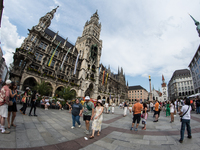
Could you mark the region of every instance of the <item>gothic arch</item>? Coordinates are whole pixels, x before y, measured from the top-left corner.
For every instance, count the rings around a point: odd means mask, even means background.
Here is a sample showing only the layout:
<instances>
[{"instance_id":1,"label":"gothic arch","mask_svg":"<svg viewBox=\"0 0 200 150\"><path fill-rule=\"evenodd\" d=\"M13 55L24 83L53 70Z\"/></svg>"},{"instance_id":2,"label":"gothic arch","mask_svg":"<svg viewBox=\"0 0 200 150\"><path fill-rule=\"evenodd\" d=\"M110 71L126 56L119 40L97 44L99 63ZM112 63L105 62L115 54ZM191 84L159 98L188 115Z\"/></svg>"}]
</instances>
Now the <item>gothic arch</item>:
<instances>
[{"instance_id":1,"label":"gothic arch","mask_svg":"<svg viewBox=\"0 0 200 150\"><path fill-rule=\"evenodd\" d=\"M32 90L34 87L35 86L37 85L37 80L33 77L28 77L24 80L23 84L22 89L23 90L27 89L25 88L28 87Z\"/></svg>"}]
</instances>

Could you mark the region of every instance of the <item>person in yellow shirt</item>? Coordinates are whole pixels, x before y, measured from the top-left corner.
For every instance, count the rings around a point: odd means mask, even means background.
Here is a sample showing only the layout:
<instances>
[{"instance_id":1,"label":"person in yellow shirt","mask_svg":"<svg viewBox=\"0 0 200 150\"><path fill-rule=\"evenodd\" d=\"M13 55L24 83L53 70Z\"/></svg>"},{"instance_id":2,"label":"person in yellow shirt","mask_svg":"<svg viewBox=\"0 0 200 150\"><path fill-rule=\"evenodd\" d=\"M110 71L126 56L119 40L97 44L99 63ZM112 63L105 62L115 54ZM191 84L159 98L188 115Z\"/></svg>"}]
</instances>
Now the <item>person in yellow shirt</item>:
<instances>
[{"instance_id":1,"label":"person in yellow shirt","mask_svg":"<svg viewBox=\"0 0 200 150\"><path fill-rule=\"evenodd\" d=\"M129 130L133 130L134 125L137 119L137 124L135 130L136 131L138 131L138 129L137 129L139 125L141 118L141 111L143 111L143 106L144 105L140 104L140 100L138 98L137 101L132 108L134 109L132 110L134 113L134 115L131 129Z\"/></svg>"},{"instance_id":2,"label":"person in yellow shirt","mask_svg":"<svg viewBox=\"0 0 200 150\"><path fill-rule=\"evenodd\" d=\"M158 122L158 118L159 110L159 104L157 99L154 107L155 107L155 120L152 122Z\"/></svg>"}]
</instances>

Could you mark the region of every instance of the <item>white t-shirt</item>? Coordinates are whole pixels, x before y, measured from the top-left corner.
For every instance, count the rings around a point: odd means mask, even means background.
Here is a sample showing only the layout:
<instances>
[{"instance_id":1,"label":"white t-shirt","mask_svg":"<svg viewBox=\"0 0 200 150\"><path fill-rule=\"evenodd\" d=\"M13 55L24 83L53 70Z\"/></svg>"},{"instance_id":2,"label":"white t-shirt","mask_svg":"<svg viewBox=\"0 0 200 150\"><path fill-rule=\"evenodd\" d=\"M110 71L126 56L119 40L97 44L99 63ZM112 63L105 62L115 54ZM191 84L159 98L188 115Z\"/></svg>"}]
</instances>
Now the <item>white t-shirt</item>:
<instances>
[{"instance_id":1,"label":"white t-shirt","mask_svg":"<svg viewBox=\"0 0 200 150\"><path fill-rule=\"evenodd\" d=\"M183 115L186 111L188 112L181 118L183 119L190 120L190 116L191 106L185 105L183 107L182 105L181 111ZM188 107L190 107L188 111L187 111Z\"/></svg>"},{"instance_id":2,"label":"white t-shirt","mask_svg":"<svg viewBox=\"0 0 200 150\"><path fill-rule=\"evenodd\" d=\"M171 102L170 107L170 113L174 113L174 106Z\"/></svg>"},{"instance_id":3,"label":"white t-shirt","mask_svg":"<svg viewBox=\"0 0 200 150\"><path fill-rule=\"evenodd\" d=\"M105 107L108 107L108 103L105 103Z\"/></svg>"},{"instance_id":4,"label":"white t-shirt","mask_svg":"<svg viewBox=\"0 0 200 150\"><path fill-rule=\"evenodd\" d=\"M150 103L150 107L153 107L153 103Z\"/></svg>"}]
</instances>

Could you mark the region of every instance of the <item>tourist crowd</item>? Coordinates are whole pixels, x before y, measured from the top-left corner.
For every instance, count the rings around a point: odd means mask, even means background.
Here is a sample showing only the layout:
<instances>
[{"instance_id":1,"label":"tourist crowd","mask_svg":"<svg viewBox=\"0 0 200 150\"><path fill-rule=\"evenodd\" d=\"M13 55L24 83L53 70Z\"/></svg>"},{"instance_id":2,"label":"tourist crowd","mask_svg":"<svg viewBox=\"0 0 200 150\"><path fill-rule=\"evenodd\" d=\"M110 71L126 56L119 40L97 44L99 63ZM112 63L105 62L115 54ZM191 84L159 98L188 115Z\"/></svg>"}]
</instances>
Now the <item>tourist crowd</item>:
<instances>
[{"instance_id":1,"label":"tourist crowd","mask_svg":"<svg viewBox=\"0 0 200 150\"><path fill-rule=\"evenodd\" d=\"M171 100L172 101L159 102L156 99L155 102L150 102L144 103L137 99L135 103L125 101L125 102L119 104L119 108L123 108L123 116L126 117L128 112L133 115L132 125L130 129L132 131L136 122L135 131L138 131L138 127L141 120L143 125L142 130L147 130L147 119L150 111L153 113L153 117L155 118L153 122L156 123L159 121L160 112L162 111L166 112L166 117L171 116L170 124L174 122L174 115L179 114L181 118L181 125L180 138L179 142L182 143L184 138L185 127L187 126L188 138L192 138L191 132L190 121L190 112L196 110L196 114L200 114L200 97L190 98L192 99L184 98L183 100L179 99ZM72 129L76 128L76 122L79 128L81 127L80 118L82 116L85 123L86 130L85 131L86 134L91 134L90 139L94 138L95 132L97 130L97 136L100 135L103 118L103 113L107 114L115 112L115 108L116 106L114 102L110 104L107 102L103 103L102 100L98 100L95 104L91 101L89 96L85 96L85 102L81 103L77 98L74 103L70 103L66 102L66 104L69 108L70 112L72 116ZM6 118L7 118L8 126L7 128L16 127L16 124L14 124L15 119L17 110L17 106L16 103L20 95L17 90L16 84L10 80L7 80L0 90L0 130L2 134L9 134L10 130L6 130L5 125ZM28 116L32 116L32 111L34 108L34 116L36 116L36 101L39 95L36 90L30 93L30 88L27 86L22 98L23 105L20 111L23 115L26 115L26 110L29 99L31 108ZM63 106L59 100L56 102L53 100L50 105L50 101L48 97L42 97L40 103L47 111L50 106L63 110ZM90 131L90 122L92 119L92 123L91 132Z\"/></svg>"}]
</instances>

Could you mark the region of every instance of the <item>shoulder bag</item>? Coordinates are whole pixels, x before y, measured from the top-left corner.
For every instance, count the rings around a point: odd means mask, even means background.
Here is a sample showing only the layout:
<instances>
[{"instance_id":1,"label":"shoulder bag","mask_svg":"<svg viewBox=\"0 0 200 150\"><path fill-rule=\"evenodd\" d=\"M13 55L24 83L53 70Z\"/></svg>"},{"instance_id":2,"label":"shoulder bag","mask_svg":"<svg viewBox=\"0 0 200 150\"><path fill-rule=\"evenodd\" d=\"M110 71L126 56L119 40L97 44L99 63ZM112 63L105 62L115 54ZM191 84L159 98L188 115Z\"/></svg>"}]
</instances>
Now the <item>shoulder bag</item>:
<instances>
[{"instance_id":1,"label":"shoulder bag","mask_svg":"<svg viewBox=\"0 0 200 150\"><path fill-rule=\"evenodd\" d=\"M190 107L189 105L188 108L186 112L181 116L180 117L180 122L182 122L182 118L188 111Z\"/></svg>"}]
</instances>

